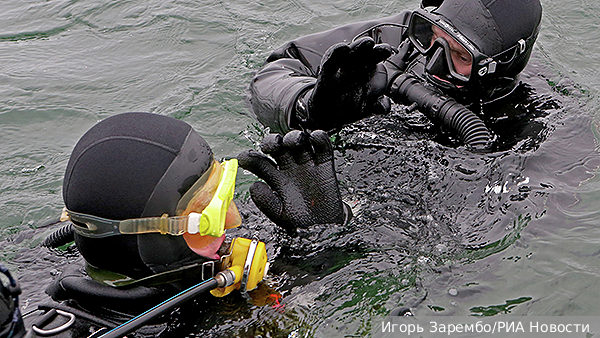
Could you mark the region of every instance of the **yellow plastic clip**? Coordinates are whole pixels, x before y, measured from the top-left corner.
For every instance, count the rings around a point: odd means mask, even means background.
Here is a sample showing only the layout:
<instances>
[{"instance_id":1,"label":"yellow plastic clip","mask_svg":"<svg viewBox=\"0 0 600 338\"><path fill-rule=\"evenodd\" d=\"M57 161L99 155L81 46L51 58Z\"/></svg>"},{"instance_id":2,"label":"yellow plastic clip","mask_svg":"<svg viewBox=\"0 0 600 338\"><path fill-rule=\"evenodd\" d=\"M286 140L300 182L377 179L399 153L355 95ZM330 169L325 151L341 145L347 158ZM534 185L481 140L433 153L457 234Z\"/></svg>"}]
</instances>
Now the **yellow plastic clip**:
<instances>
[{"instance_id":1,"label":"yellow plastic clip","mask_svg":"<svg viewBox=\"0 0 600 338\"><path fill-rule=\"evenodd\" d=\"M199 223L199 233L202 235L209 235L215 237L221 237L225 231L224 226L228 208L233 198L237 173L238 164L237 159L232 159L224 162L224 166L222 176L214 196L207 207L202 212Z\"/></svg>"}]
</instances>

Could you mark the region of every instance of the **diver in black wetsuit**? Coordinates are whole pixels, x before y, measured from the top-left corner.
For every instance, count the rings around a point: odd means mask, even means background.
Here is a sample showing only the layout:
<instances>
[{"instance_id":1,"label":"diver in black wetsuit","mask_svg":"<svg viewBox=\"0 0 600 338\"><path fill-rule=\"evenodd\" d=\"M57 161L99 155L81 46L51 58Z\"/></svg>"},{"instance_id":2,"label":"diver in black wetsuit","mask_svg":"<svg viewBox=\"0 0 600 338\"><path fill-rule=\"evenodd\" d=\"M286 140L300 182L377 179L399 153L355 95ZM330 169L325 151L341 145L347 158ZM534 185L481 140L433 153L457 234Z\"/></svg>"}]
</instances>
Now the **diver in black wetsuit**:
<instances>
[{"instance_id":1,"label":"diver in black wetsuit","mask_svg":"<svg viewBox=\"0 0 600 338\"><path fill-rule=\"evenodd\" d=\"M262 152L270 155L275 161L252 149L239 154L237 158L218 163L208 144L185 122L161 115L144 113L126 113L107 118L94 126L79 140L72 153L66 170L63 185L64 210L63 218L74 231L74 240L86 264L85 271L78 264L64 271L47 290L54 300L61 301L55 308L87 319L88 323L70 327L72 336L87 336L93 330L110 325L110 318L117 319L123 313L136 314L146 310L176 293L211 277L220 270L226 229L239 226L242 219L232 198L238 163L264 180L251 185L250 193L258 208L277 224L293 235L298 228L305 228L315 224L344 224L351 215L348 207L341 200L333 163L333 151L327 134L321 130L310 133L295 131L286 135L270 134L261 145ZM47 328L58 325L45 323L37 325L31 334L43 334ZM160 226L166 218L171 222L168 230ZM208 221L208 228L202 228L205 217ZM101 317L94 319L89 312Z\"/></svg>"},{"instance_id":2,"label":"diver in black wetsuit","mask_svg":"<svg viewBox=\"0 0 600 338\"><path fill-rule=\"evenodd\" d=\"M21 292L19 285L16 279L14 279L6 267L0 264L0 271L8 280L6 286L0 278L0 338L20 338L24 336L25 332L25 328L21 316L19 308L18 297Z\"/></svg>"},{"instance_id":3,"label":"diver in black wetsuit","mask_svg":"<svg viewBox=\"0 0 600 338\"><path fill-rule=\"evenodd\" d=\"M523 70L529 59L539 30L542 10L539 0L423 0L420 9L385 18L350 24L327 31L302 37L288 43L273 52L267 59L267 63L255 76L250 85L252 110L260 122L275 132L286 132L292 129L335 129L370 115L387 113L390 109L390 98L396 102L408 105L414 104L435 123L441 124L458 135L464 143L483 147L492 137L481 119L485 112L482 107L489 109L511 96L519 84L518 74Z\"/></svg>"}]
</instances>

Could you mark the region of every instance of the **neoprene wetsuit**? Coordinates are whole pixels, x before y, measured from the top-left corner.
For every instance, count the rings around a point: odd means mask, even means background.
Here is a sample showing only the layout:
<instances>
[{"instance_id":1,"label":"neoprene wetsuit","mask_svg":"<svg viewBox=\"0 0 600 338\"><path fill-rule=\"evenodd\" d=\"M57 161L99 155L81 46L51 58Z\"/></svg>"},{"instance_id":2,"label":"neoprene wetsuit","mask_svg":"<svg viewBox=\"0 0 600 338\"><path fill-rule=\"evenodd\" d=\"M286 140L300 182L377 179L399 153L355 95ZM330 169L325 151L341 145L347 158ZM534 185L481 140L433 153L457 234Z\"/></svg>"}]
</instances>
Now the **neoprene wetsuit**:
<instances>
[{"instance_id":1,"label":"neoprene wetsuit","mask_svg":"<svg viewBox=\"0 0 600 338\"><path fill-rule=\"evenodd\" d=\"M370 36L378 43L386 43L393 47L397 47L404 38L406 29L401 26L407 24L411 11L406 11L399 14L381 19L358 22L345 25L326 31L302 37L287 43L275 51L268 57L266 65L256 74L250 86L252 109L258 120L264 125L270 128L272 132L285 133L297 127L292 114L296 101L300 94L314 86L322 57L330 46L342 42L350 43L355 37Z\"/></svg>"}]
</instances>

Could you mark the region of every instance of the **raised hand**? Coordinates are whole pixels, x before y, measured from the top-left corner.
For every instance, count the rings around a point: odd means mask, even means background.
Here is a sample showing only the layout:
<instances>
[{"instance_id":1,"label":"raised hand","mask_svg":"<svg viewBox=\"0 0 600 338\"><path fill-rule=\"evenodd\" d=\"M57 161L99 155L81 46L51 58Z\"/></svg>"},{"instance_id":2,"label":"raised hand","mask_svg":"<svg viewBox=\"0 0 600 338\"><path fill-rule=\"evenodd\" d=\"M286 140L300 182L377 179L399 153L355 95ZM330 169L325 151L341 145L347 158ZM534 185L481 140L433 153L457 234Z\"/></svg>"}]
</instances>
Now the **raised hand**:
<instances>
[{"instance_id":1,"label":"raised hand","mask_svg":"<svg viewBox=\"0 0 600 338\"><path fill-rule=\"evenodd\" d=\"M319 130L309 133L295 130L285 135L271 134L264 139L261 145L262 152L271 156L275 161L263 154L253 150L245 151L238 156L238 160L241 167L250 171L265 181L255 182L250 189L250 194L254 202L261 211L274 222L285 229L291 234L295 233L297 228L307 228L314 224L345 223L351 215L350 208L342 202L334 167L332 145L326 132Z\"/></svg>"},{"instance_id":2,"label":"raised hand","mask_svg":"<svg viewBox=\"0 0 600 338\"><path fill-rule=\"evenodd\" d=\"M391 105L389 99L385 97L387 86L387 72L381 61L386 60L392 53L392 48L386 44L376 44L371 37L363 37L349 44L339 43L329 48L323 57L315 86L300 96L296 104L296 118L301 126L308 129L322 129L329 130L356 121L373 114L381 114L389 112Z\"/></svg>"}]
</instances>

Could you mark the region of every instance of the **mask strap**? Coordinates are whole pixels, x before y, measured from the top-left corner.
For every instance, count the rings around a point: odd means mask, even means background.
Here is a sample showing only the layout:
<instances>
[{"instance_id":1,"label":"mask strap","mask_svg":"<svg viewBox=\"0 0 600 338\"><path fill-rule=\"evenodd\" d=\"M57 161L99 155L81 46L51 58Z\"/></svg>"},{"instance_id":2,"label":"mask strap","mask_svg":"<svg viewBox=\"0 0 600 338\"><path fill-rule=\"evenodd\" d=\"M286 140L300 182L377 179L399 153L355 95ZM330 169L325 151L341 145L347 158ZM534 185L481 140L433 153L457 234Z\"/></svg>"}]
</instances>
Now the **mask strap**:
<instances>
[{"instance_id":1,"label":"mask strap","mask_svg":"<svg viewBox=\"0 0 600 338\"><path fill-rule=\"evenodd\" d=\"M134 234L157 233L178 236L186 232L192 234L209 235L215 237L221 237L224 233L224 227L228 208L233 198L238 165L236 158L225 162L215 194L202 213L193 212L185 216L169 216L165 214L161 217L151 217L120 220L113 220L86 214L74 212L64 208L61 217L61 221L72 220L75 232L83 236L93 238L101 238L124 234Z\"/></svg>"}]
</instances>

